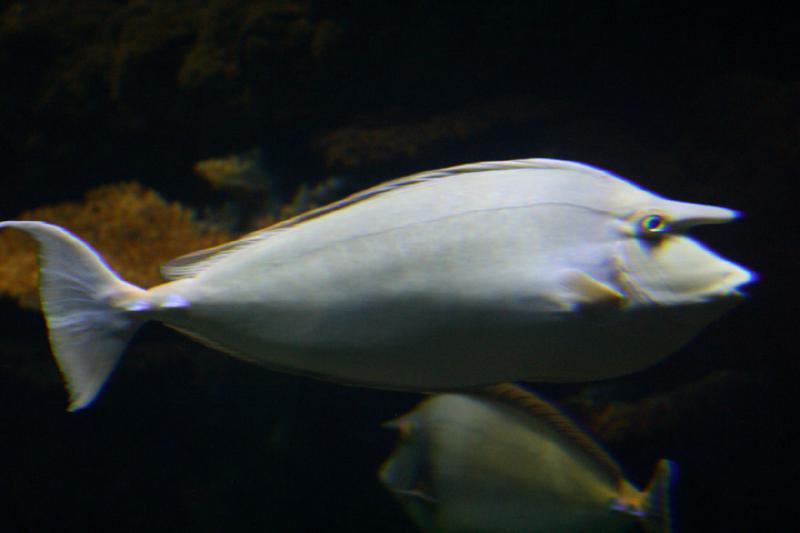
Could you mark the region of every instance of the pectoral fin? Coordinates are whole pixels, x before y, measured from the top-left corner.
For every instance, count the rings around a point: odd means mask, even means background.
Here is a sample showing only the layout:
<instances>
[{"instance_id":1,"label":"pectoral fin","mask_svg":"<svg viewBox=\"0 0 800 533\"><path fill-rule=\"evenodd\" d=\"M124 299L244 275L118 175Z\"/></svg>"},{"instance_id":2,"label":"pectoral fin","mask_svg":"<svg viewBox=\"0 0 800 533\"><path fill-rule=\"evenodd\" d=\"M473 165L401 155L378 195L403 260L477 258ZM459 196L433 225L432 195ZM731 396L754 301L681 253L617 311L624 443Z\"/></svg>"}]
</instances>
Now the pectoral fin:
<instances>
[{"instance_id":1,"label":"pectoral fin","mask_svg":"<svg viewBox=\"0 0 800 533\"><path fill-rule=\"evenodd\" d=\"M590 306L597 305L618 305L624 302L625 296L616 289L579 270L567 270L562 272L560 277L562 286L566 289L569 295L568 298L572 305Z\"/></svg>"}]
</instances>

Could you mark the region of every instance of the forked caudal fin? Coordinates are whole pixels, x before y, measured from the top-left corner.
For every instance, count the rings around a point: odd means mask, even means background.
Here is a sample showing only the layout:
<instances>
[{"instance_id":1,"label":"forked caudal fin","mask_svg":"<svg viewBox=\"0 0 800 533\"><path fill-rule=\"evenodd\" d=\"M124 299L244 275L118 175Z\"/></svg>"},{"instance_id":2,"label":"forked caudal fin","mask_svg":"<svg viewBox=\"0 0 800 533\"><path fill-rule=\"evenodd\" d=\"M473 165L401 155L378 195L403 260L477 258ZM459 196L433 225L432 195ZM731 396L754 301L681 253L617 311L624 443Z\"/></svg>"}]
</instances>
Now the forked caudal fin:
<instances>
[{"instance_id":1,"label":"forked caudal fin","mask_svg":"<svg viewBox=\"0 0 800 533\"><path fill-rule=\"evenodd\" d=\"M673 531L671 508L671 490L678 472L674 462L662 458L658 463L652 478L650 482L644 491L643 507L644 513L640 518L643 527L649 533L665 533Z\"/></svg>"},{"instance_id":2,"label":"forked caudal fin","mask_svg":"<svg viewBox=\"0 0 800 533\"><path fill-rule=\"evenodd\" d=\"M70 397L69 411L81 409L93 401L115 367L128 341L144 319L135 315L136 306L131 304L146 299L146 291L120 279L88 245L64 229L48 223L31 221L0 221L0 228L12 228L26 232L37 240L39 247L39 287L41 303L48 327L51 347L66 384Z\"/></svg>"}]
</instances>

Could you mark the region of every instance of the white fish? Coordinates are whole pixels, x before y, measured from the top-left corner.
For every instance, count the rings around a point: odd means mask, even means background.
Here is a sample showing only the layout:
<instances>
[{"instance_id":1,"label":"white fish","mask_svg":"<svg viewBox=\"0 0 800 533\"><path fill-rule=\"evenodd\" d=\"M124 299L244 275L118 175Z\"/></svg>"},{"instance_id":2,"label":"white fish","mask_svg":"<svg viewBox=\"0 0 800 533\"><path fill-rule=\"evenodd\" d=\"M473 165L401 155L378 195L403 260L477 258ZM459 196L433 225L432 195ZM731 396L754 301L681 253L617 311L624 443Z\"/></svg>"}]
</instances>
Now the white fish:
<instances>
[{"instance_id":1,"label":"white fish","mask_svg":"<svg viewBox=\"0 0 800 533\"><path fill-rule=\"evenodd\" d=\"M179 258L163 268L166 278L176 280L145 291L119 279L89 246L61 228L41 222L9 221L0 225L26 231L40 242L40 291L52 347L71 394L71 410L92 402L134 332L145 320L159 320L229 354L276 369L362 386L430 391L518 380L575 381L609 378L642 369L669 355L739 298L738 287L752 280L752 273L718 256L684 234L691 225L727 222L737 216L729 209L667 200L601 170L577 163L543 159L467 164L392 181L254 233L236 241Z\"/></svg>"},{"instance_id":2,"label":"white fish","mask_svg":"<svg viewBox=\"0 0 800 533\"><path fill-rule=\"evenodd\" d=\"M592 438L577 427L556 408L533 394L512 385L499 385L483 397L458 394L437 395L426 400L409 413L388 424L401 430L402 439L379 473L380 479L397 497L418 525L425 531L446 532L480 531L486 533L533 531L554 532L599 531L628 531L638 523L649 531L670 531L669 493L673 467L672 462L661 460L648 487L641 491L627 481L620 468Z\"/></svg>"}]
</instances>

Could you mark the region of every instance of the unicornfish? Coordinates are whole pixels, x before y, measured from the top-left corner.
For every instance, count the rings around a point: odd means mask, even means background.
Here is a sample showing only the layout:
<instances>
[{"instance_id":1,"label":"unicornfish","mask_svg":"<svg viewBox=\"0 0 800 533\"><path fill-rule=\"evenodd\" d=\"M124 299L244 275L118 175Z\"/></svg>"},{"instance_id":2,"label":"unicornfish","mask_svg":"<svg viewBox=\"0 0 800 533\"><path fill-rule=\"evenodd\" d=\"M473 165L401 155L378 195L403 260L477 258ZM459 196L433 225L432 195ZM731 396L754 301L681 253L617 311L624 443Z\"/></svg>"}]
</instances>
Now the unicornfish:
<instances>
[{"instance_id":1,"label":"unicornfish","mask_svg":"<svg viewBox=\"0 0 800 533\"><path fill-rule=\"evenodd\" d=\"M227 354L270 368L347 384L398 390L441 391L518 380L569 382L603 379L644 369L676 350L740 298L739 288L753 279L752 272L719 256L686 234L692 226L732 221L738 214L731 209L664 199L608 172L583 164L545 158L468 164L415 174L379 185L220 246L188 254L165 265L161 271L169 282L144 290L121 279L88 244L61 227L38 221L0 221L0 227L25 231L39 242L41 300L55 357L67 385L73 411L93 402L135 331L147 320L157 320Z\"/></svg>"},{"instance_id":2,"label":"unicornfish","mask_svg":"<svg viewBox=\"0 0 800 533\"><path fill-rule=\"evenodd\" d=\"M675 468L671 460L661 459L647 488L641 490L628 481L619 466L595 440L564 415L558 408L531 392L512 385L501 384L475 395L450 393L431 396L409 413L387 424L400 430L401 440L378 474L381 481L396 497L422 530L430 532L477 532L490 533L531 531L554 532L616 532L642 530L657 532L671 531L671 516L669 506L670 487Z\"/></svg>"}]
</instances>

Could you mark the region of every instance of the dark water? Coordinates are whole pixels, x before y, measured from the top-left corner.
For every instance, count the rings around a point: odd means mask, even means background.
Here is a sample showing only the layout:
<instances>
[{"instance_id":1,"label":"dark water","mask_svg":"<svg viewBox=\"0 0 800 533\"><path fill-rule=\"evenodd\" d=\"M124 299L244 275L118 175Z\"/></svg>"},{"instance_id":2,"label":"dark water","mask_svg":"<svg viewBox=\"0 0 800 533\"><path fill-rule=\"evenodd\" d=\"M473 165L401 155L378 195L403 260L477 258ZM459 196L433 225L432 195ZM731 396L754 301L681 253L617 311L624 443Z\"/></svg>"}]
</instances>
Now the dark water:
<instances>
[{"instance_id":1,"label":"dark water","mask_svg":"<svg viewBox=\"0 0 800 533\"><path fill-rule=\"evenodd\" d=\"M456 2L410 2L366 8L351 2L232 2L202 11L198 2L176 4L101 2L76 10L53 3L0 3L0 61L4 82L0 91L1 219L12 218L24 209L78 199L96 185L134 179L201 212L236 200L192 175L192 162L261 146L277 192L287 200L297 186L337 174L350 190L413 171L462 162L540 156L579 160L608 168L668 197L738 208L747 216L734 224L696 232L712 249L760 273L749 299L660 366L607 384L541 387L548 396L571 405L577 416L592 420L591 397L599 406L615 400L642 407L655 394L663 404L616 433L608 445L636 482L644 484L659 457L669 457L679 465L674 507L680 531L778 531L795 515L796 441L795 277L799 263L794 196L789 192L800 164L800 94L794 18L753 4L719 9L619 1L590 7L514 2L469 9ZM320 531L414 531L414 526L377 481L376 471L392 448L395 435L379 426L417 403L418 396L336 386L251 367L204 348L158 325L141 330L95 406L75 414L65 413L66 397L51 359L42 318L4 298L0 310L0 531ZM344 130L365 132L361 137L334 136Z\"/></svg>"}]
</instances>

